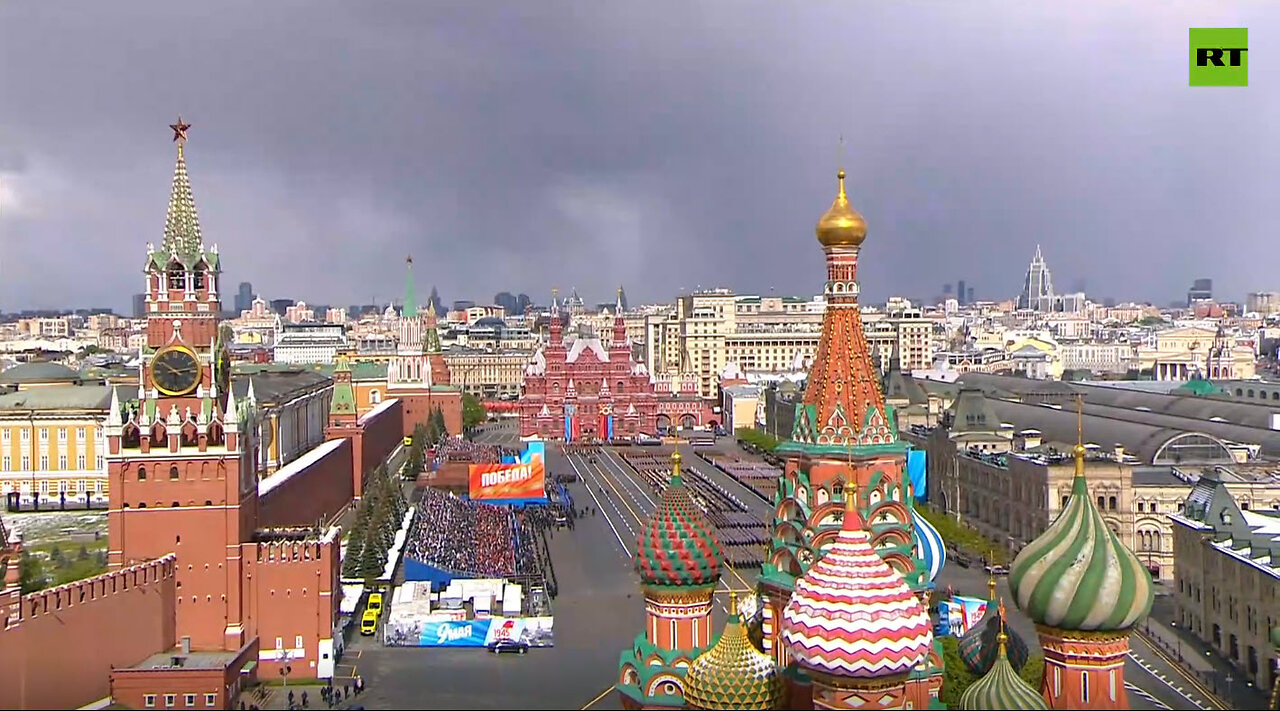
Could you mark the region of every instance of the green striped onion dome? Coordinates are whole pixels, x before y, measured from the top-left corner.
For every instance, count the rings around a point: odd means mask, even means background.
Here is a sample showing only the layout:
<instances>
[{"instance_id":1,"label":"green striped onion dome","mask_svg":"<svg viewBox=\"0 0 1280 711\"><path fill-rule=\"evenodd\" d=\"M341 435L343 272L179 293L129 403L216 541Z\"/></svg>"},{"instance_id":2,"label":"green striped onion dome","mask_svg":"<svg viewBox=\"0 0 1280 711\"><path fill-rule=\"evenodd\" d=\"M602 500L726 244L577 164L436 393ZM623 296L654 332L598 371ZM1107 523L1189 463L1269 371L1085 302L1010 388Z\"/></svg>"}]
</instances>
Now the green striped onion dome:
<instances>
[{"instance_id":1,"label":"green striped onion dome","mask_svg":"<svg viewBox=\"0 0 1280 711\"><path fill-rule=\"evenodd\" d=\"M662 586L695 586L714 585L719 579L723 562L723 550L710 525L682 481L680 471L681 456L677 450L672 456L672 472L669 484L663 493L657 509L646 524L637 540L635 567L644 584Z\"/></svg>"},{"instance_id":2,"label":"green striped onion dome","mask_svg":"<svg viewBox=\"0 0 1280 711\"><path fill-rule=\"evenodd\" d=\"M1048 706L1041 694L1022 679L1007 660L1006 637L1002 632L999 637L999 652L990 671L970 685L961 696L959 707L962 711L1030 711L1047 710Z\"/></svg>"},{"instance_id":3,"label":"green striped onion dome","mask_svg":"<svg viewBox=\"0 0 1280 711\"><path fill-rule=\"evenodd\" d=\"M684 697L687 707L692 709L762 711L778 708L783 696L784 682L777 667L771 658L754 647L738 613L736 595L731 593L729 616L722 634L709 650L696 658L686 673L684 685Z\"/></svg>"},{"instance_id":4,"label":"green striped onion dome","mask_svg":"<svg viewBox=\"0 0 1280 711\"><path fill-rule=\"evenodd\" d=\"M1153 587L1150 575L1131 551L1121 543L1105 522L1089 494L1084 475L1084 446L1076 445L1076 472L1069 501L1062 512L1046 531L1023 549L1012 563L1008 582L1018 606L1037 624L1073 631L1120 631L1128 629L1147 616L1153 601Z\"/></svg>"}]
</instances>

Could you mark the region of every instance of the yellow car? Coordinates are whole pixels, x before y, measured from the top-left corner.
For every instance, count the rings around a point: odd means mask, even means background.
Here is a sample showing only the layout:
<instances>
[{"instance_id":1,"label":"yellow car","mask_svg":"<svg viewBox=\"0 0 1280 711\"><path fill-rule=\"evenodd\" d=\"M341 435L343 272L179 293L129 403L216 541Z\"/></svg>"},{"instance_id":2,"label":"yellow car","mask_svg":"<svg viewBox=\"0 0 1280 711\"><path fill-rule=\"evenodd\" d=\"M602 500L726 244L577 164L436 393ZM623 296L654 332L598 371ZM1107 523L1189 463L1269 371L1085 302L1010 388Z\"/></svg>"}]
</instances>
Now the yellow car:
<instances>
[{"instance_id":1,"label":"yellow car","mask_svg":"<svg viewBox=\"0 0 1280 711\"><path fill-rule=\"evenodd\" d=\"M377 627L379 615L378 611L366 609L362 616L360 624L360 634L366 636L370 636L375 634Z\"/></svg>"},{"instance_id":2,"label":"yellow car","mask_svg":"<svg viewBox=\"0 0 1280 711\"><path fill-rule=\"evenodd\" d=\"M380 614L382 608L383 596L381 592L371 592L368 597L368 600L366 604L366 611L373 611L375 615Z\"/></svg>"}]
</instances>

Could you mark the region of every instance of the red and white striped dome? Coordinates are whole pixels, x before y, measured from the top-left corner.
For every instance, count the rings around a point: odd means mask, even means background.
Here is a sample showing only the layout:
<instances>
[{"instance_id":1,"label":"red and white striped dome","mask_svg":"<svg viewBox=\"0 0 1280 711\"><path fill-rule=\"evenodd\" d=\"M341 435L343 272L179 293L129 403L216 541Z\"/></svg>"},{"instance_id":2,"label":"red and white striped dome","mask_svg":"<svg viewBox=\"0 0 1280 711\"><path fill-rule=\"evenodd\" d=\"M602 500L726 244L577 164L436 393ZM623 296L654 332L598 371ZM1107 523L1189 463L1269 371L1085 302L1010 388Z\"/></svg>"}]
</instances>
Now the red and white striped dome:
<instances>
[{"instance_id":1,"label":"red and white striped dome","mask_svg":"<svg viewBox=\"0 0 1280 711\"><path fill-rule=\"evenodd\" d=\"M933 641L929 616L900 574L885 563L870 545L870 539L852 502L857 496L849 494L841 532L826 553L798 581L783 614L782 637L793 657L809 669L842 677L873 678L908 673L926 657Z\"/></svg>"}]
</instances>

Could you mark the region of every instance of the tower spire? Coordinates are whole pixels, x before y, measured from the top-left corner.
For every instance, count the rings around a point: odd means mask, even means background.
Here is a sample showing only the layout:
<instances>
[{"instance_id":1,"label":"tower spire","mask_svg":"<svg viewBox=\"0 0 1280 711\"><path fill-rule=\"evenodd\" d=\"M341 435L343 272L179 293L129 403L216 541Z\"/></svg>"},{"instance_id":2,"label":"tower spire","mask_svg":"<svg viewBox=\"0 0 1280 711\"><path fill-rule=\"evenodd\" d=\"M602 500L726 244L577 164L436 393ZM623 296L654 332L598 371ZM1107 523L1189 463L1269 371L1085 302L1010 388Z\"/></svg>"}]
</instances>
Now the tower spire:
<instances>
[{"instance_id":1,"label":"tower spire","mask_svg":"<svg viewBox=\"0 0 1280 711\"><path fill-rule=\"evenodd\" d=\"M202 239L197 212L185 161L184 148L187 138L187 131L192 127L179 117L177 122L169 126L174 133L173 140L177 145L177 155L167 212L162 245L163 251L187 258L197 255L202 251Z\"/></svg>"},{"instance_id":2,"label":"tower spire","mask_svg":"<svg viewBox=\"0 0 1280 711\"><path fill-rule=\"evenodd\" d=\"M1075 397L1076 401L1077 427L1077 442L1074 449L1075 478L1083 480L1085 476L1085 466L1084 457L1086 450L1083 441L1083 426L1082 395L1077 393Z\"/></svg>"},{"instance_id":3,"label":"tower spire","mask_svg":"<svg viewBox=\"0 0 1280 711\"><path fill-rule=\"evenodd\" d=\"M406 257L406 277L405 298L402 311L402 317L416 317L418 313L412 265L413 264L412 255Z\"/></svg>"}]
</instances>

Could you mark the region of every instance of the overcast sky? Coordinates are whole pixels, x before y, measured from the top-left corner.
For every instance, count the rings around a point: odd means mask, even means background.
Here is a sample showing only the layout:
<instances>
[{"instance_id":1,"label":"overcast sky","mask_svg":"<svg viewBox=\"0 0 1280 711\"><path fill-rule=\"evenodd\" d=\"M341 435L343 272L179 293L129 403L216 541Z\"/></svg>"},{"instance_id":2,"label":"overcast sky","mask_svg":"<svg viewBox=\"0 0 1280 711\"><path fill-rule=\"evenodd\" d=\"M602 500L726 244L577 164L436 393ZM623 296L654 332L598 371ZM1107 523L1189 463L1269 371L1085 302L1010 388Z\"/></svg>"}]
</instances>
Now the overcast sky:
<instances>
[{"instance_id":1,"label":"overcast sky","mask_svg":"<svg viewBox=\"0 0 1280 711\"><path fill-rule=\"evenodd\" d=\"M812 226L832 200L842 133L851 200L870 224L859 275L869 298L934 296L962 277L981 298L1013 297L1037 242L1062 289L1086 282L1091 295L1169 301L1199 276L1213 277L1222 297L1242 299L1245 291L1279 289L1277 232L1280 4L1272 2L820 2L551 2L335 2L286 0L203 3L14 0L0 4L0 309L102 305L125 307L141 288L144 245L161 239L174 156L168 125L180 114L193 125L186 154L206 243L220 244L227 292L246 279L265 297L341 303L400 297L405 254L413 254L422 296L436 283L445 299L489 300L497 290L526 291L539 300L575 286L587 301L609 300L620 282L633 302L668 299L693 287L728 286L741 292L816 293L825 277ZM1188 88L1187 29L1194 25L1250 28L1250 88Z\"/></svg>"}]
</instances>

